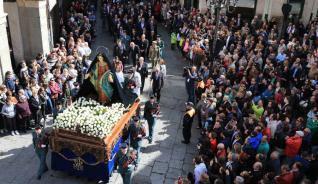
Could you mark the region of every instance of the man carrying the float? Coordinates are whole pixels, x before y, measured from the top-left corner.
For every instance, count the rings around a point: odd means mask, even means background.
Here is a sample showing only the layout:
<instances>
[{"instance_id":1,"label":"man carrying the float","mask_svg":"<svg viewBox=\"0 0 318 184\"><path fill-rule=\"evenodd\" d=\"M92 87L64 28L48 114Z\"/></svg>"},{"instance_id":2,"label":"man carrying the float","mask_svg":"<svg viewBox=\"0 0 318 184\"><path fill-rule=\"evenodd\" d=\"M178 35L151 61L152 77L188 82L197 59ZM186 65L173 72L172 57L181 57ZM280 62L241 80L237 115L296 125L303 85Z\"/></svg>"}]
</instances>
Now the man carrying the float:
<instances>
[{"instance_id":1,"label":"man carrying the float","mask_svg":"<svg viewBox=\"0 0 318 184\"><path fill-rule=\"evenodd\" d=\"M118 165L118 172L121 176L123 179L123 184L129 184L131 183L132 173L135 169L136 170L137 163L136 158L137 160L137 151L135 150L129 150L127 143L122 143L120 146L120 150L117 154L115 160L115 169L116 169Z\"/></svg>"},{"instance_id":2,"label":"man carrying the float","mask_svg":"<svg viewBox=\"0 0 318 184\"><path fill-rule=\"evenodd\" d=\"M137 163L139 163L140 158L140 154L139 156L142 140L142 138L145 137L146 134L144 126L140 123L138 116L134 116L133 118L133 122L130 125L128 129L128 130L130 137L130 146L137 151Z\"/></svg>"},{"instance_id":3,"label":"man carrying the float","mask_svg":"<svg viewBox=\"0 0 318 184\"><path fill-rule=\"evenodd\" d=\"M145 103L144 112L144 118L147 120L149 132L148 139L148 140L151 145L153 138L153 134L154 128L156 121L156 119L159 113L159 107L158 103L155 102L155 98L152 94L150 97L150 100Z\"/></svg>"}]
</instances>

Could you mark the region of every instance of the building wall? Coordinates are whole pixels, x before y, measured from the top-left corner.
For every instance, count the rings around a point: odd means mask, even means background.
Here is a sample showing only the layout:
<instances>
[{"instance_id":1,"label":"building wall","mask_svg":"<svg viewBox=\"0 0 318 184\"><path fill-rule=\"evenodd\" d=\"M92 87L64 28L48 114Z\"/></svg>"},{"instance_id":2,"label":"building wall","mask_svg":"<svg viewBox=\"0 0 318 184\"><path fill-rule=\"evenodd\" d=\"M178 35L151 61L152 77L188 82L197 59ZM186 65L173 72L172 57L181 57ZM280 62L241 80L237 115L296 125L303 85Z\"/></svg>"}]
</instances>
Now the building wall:
<instances>
[{"instance_id":1,"label":"building wall","mask_svg":"<svg viewBox=\"0 0 318 184\"><path fill-rule=\"evenodd\" d=\"M51 42L48 39L47 21L46 14L46 1L28 1L20 2L18 1L19 12L22 32L24 52L25 59L31 59L35 57L39 52L46 53L49 51L49 46L48 42Z\"/></svg>"},{"instance_id":2,"label":"building wall","mask_svg":"<svg viewBox=\"0 0 318 184\"><path fill-rule=\"evenodd\" d=\"M12 13L8 14L8 19L10 28L11 40L14 53L14 58L16 62L19 62L24 59L24 55L23 40L21 32L21 30L18 6L16 2L4 2L4 11L6 12L10 12Z\"/></svg>"},{"instance_id":3,"label":"building wall","mask_svg":"<svg viewBox=\"0 0 318 184\"><path fill-rule=\"evenodd\" d=\"M11 63L10 52L8 42L7 32L6 29L7 23L6 18L7 20L7 15L3 10L3 0L0 0L0 44L0 84L2 84L4 77L6 71L12 71L12 67Z\"/></svg>"},{"instance_id":4,"label":"building wall","mask_svg":"<svg viewBox=\"0 0 318 184\"><path fill-rule=\"evenodd\" d=\"M0 84L2 83L5 72L13 70L11 61L7 31L7 15L8 17L12 47L15 61L19 62L23 59L28 60L33 59L40 52L46 54L50 52L53 44L53 37L51 27L49 24L51 24L49 16L51 10L53 9L57 2L56 0L15 0L17 1L8 0L4 2L0 0L0 70Z\"/></svg>"},{"instance_id":5,"label":"building wall","mask_svg":"<svg viewBox=\"0 0 318 184\"><path fill-rule=\"evenodd\" d=\"M57 3L57 0L17 0L15 1L6 1L4 4L4 10L8 15L10 28L10 32L12 40L13 51L16 62L19 62L24 59L27 60L33 59L39 52L46 54L50 52L50 51L53 46L53 35L51 23L50 12L54 7ZM0 7L3 8L2 4Z\"/></svg>"},{"instance_id":6,"label":"building wall","mask_svg":"<svg viewBox=\"0 0 318 184\"><path fill-rule=\"evenodd\" d=\"M282 9L281 9L283 4L287 2L287 0L258 0L257 3L256 11L256 15L258 15L262 17L263 19L265 18L265 14L268 14L268 18L269 20L274 17L277 18L282 18L283 16ZM303 13L302 11L301 21L306 24L309 22L311 13L313 13L313 17L315 17L317 12L318 6L318 1L316 0L305 0L304 2Z\"/></svg>"},{"instance_id":7,"label":"building wall","mask_svg":"<svg viewBox=\"0 0 318 184\"><path fill-rule=\"evenodd\" d=\"M304 5L304 9L301 20L306 23L309 22L311 14L311 13L313 14L312 17L313 18L316 16L318 8L318 0L306 0Z\"/></svg>"},{"instance_id":8,"label":"building wall","mask_svg":"<svg viewBox=\"0 0 318 184\"><path fill-rule=\"evenodd\" d=\"M202 11L202 13L207 11L208 7L207 1L205 0L199 0L199 9L201 13Z\"/></svg>"}]
</instances>

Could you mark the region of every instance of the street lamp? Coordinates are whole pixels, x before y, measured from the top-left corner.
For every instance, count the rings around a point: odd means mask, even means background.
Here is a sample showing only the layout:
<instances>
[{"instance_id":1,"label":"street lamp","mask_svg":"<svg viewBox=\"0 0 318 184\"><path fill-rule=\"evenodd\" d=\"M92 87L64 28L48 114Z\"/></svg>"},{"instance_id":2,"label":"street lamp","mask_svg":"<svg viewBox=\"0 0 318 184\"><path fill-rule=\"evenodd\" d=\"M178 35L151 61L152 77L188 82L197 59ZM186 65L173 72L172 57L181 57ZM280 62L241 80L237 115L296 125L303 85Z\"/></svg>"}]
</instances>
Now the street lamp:
<instances>
[{"instance_id":1,"label":"street lamp","mask_svg":"<svg viewBox=\"0 0 318 184\"><path fill-rule=\"evenodd\" d=\"M213 53L213 57L214 59L217 54L215 48L216 48L217 38L219 29L220 19L220 12L223 8L224 9L228 12L232 13L235 10L230 11L230 6L236 7L238 0L207 0L210 8L211 18L214 13L216 14L216 26L214 31L212 49Z\"/></svg>"}]
</instances>

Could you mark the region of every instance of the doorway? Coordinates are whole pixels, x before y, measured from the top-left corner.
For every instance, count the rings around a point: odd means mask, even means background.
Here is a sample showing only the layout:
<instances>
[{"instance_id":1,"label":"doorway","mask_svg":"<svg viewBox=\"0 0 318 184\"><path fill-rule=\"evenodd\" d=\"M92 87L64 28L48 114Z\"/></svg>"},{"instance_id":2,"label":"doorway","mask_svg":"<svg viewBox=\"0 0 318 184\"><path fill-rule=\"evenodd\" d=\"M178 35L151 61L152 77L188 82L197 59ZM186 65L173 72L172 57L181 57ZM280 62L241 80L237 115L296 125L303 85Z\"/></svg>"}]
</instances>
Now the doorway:
<instances>
[{"instance_id":1,"label":"doorway","mask_svg":"<svg viewBox=\"0 0 318 184\"><path fill-rule=\"evenodd\" d=\"M15 69L17 68L15 58L14 60L14 55L12 41L10 32L10 28L8 16L6 18L6 26L7 36L9 48L10 54L11 65L14 71L16 72Z\"/></svg>"}]
</instances>

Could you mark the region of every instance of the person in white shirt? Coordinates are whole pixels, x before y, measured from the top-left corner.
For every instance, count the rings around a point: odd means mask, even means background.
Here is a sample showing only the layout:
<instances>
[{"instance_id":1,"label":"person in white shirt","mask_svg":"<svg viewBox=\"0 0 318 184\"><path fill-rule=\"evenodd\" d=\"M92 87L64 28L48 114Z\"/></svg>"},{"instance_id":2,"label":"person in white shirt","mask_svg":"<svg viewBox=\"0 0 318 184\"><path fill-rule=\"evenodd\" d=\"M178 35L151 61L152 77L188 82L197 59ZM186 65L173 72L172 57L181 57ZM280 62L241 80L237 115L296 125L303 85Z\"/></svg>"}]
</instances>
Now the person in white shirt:
<instances>
[{"instance_id":1,"label":"person in white shirt","mask_svg":"<svg viewBox=\"0 0 318 184\"><path fill-rule=\"evenodd\" d=\"M117 63L115 64L116 70L116 76L121 87L123 87L125 80L123 70L122 64L121 63Z\"/></svg>"},{"instance_id":2,"label":"person in white shirt","mask_svg":"<svg viewBox=\"0 0 318 184\"><path fill-rule=\"evenodd\" d=\"M165 79L167 71L166 69L166 65L164 60L162 59L160 59L160 64L159 62L160 66L160 71L163 75L164 80Z\"/></svg>"},{"instance_id":3,"label":"person in white shirt","mask_svg":"<svg viewBox=\"0 0 318 184\"><path fill-rule=\"evenodd\" d=\"M140 94L141 80L141 76L139 72L137 72L135 67L132 67L132 71L133 71L131 78L135 83L136 86L135 87L133 90L133 92L139 96Z\"/></svg>"},{"instance_id":4,"label":"person in white shirt","mask_svg":"<svg viewBox=\"0 0 318 184\"><path fill-rule=\"evenodd\" d=\"M85 42L84 45L85 56L88 56L86 57L90 56L91 52L91 50L87 42Z\"/></svg>"},{"instance_id":5,"label":"person in white shirt","mask_svg":"<svg viewBox=\"0 0 318 184\"><path fill-rule=\"evenodd\" d=\"M76 78L78 76L78 72L75 68L75 65L73 64L68 65L70 66L68 69L69 74L72 78Z\"/></svg>"},{"instance_id":6,"label":"person in white shirt","mask_svg":"<svg viewBox=\"0 0 318 184\"><path fill-rule=\"evenodd\" d=\"M46 69L45 67L44 71L44 75L45 79L44 77L45 82L49 83L48 82L53 78L54 78L54 76L47 67Z\"/></svg>"},{"instance_id":7,"label":"person in white shirt","mask_svg":"<svg viewBox=\"0 0 318 184\"><path fill-rule=\"evenodd\" d=\"M85 45L84 43L79 43L77 46L77 50L80 57L83 57L85 54L86 56Z\"/></svg>"},{"instance_id":8,"label":"person in white shirt","mask_svg":"<svg viewBox=\"0 0 318 184\"><path fill-rule=\"evenodd\" d=\"M200 156L196 156L194 159L195 168L194 170L195 184L199 184L200 183L200 179L202 174L207 173L207 169L205 164L202 162L202 158Z\"/></svg>"}]
</instances>

